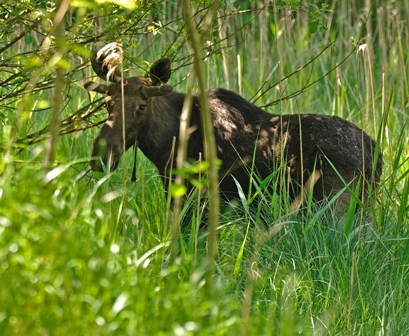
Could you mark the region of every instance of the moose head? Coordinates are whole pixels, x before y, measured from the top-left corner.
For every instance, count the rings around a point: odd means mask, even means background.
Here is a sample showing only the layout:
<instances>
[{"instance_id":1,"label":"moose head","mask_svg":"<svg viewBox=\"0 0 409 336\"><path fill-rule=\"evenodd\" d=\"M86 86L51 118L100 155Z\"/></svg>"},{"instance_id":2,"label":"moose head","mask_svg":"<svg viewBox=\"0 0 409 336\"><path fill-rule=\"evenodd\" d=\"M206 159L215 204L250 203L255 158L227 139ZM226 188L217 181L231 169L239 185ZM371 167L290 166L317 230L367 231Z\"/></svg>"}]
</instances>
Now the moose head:
<instances>
[{"instance_id":1,"label":"moose head","mask_svg":"<svg viewBox=\"0 0 409 336\"><path fill-rule=\"evenodd\" d=\"M142 125L146 128L150 123L146 120L151 118L153 106L153 98L168 95L173 92L173 86L164 84L169 80L171 73L170 65L171 61L167 58L162 58L154 63L150 69L150 78L138 77L122 78L118 70L109 80L114 83L108 85L89 82L83 86L89 91L93 91L107 95L106 102L106 107L109 114L108 118L101 130L100 134L94 141L92 153L94 159L90 161L90 166L93 171L103 171L103 165L108 166L111 171L116 169L121 155L128 149L137 142L138 125ZM92 66L97 75L103 79L107 79L108 69L104 62L106 55L102 55L94 54L91 60Z\"/></svg>"}]
</instances>

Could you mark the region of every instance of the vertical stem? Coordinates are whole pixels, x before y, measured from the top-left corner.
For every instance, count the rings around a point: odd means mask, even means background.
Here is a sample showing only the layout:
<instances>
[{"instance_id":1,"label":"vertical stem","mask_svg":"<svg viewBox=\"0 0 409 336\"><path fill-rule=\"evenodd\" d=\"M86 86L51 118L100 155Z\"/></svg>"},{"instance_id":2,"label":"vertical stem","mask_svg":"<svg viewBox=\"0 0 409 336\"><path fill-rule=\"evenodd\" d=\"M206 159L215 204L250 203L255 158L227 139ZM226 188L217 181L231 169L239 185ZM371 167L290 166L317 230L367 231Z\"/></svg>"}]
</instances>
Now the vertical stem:
<instances>
[{"instance_id":1,"label":"vertical stem","mask_svg":"<svg viewBox=\"0 0 409 336\"><path fill-rule=\"evenodd\" d=\"M142 248L145 248L145 241L144 236L146 231L145 228L145 220L146 222L145 215L145 206L144 208L145 200L145 186L144 175L145 177L144 171L144 167L142 167L142 172L141 177L142 175L141 192L141 221L140 219L141 225L141 233L140 237L141 243Z\"/></svg>"},{"instance_id":2,"label":"vertical stem","mask_svg":"<svg viewBox=\"0 0 409 336\"><path fill-rule=\"evenodd\" d=\"M189 0L183 0L182 4L182 8L187 31L191 45L194 51L194 69L195 75L198 80L200 95L201 115L202 129L204 141L204 150L205 158L209 163L208 178L209 176L209 216L208 256L208 269L206 275L206 289L209 295L213 287L212 278L214 271L214 260L217 253L217 229L219 222L219 211L218 174L216 163L217 156L215 140L213 128L212 117L209 110L208 99L205 88L205 80L203 74L203 70L201 66L202 42L194 26L192 19L192 14ZM207 17L205 23L210 27L214 14L218 7L218 1L214 1ZM204 26L202 38L205 36L206 28Z\"/></svg>"},{"instance_id":3,"label":"vertical stem","mask_svg":"<svg viewBox=\"0 0 409 336\"><path fill-rule=\"evenodd\" d=\"M356 264L356 258L355 251L352 256L351 270L350 279L350 292L348 308L347 325L347 335L349 336L351 331L351 326L352 306L353 297L354 281L354 272Z\"/></svg>"},{"instance_id":4,"label":"vertical stem","mask_svg":"<svg viewBox=\"0 0 409 336\"><path fill-rule=\"evenodd\" d=\"M268 22L268 11L267 9L268 1L264 0L264 2L259 4L260 8L259 24L260 43L259 50L259 61L258 59L259 65L259 87L261 87L263 81L264 75L264 70L266 66L264 58L264 56L267 52L266 51L268 47L268 36L267 32Z\"/></svg>"},{"instance_id":5,"label":"vertical stem","mask_svg":"<svg viewBox=\"0 0 409 336\"><path fill-rule=\"evenodd\" d=\"M197 207L196 214L195 240L194 255L194 259L195 265L197 262L197 254L198 238L198 234L200 227L200 209L201 191L199 187L197 195ZM199 153L199 162L202 162L202 153ZM199 180L200 181L202 177L201 171L199 171L198 181Z\"/></svg>"},{"instance_id":6,"label":"vertical stem","mask_svg":"<svg viewBox=\"0 0 409 336\"><path fill-rule=\"evenodd\" d=\"M246 286L244 292L243 302L242 319L242 323L240 333L241 336L245 336L248 335L248 329L250 317L251 309L251 305L256 277L255 272L257 272L257 267L258 262L259 258L259 248L261 247L256 244L251 258L250 266L247 273L247 281ZM253 269L254 266L256 269Z\"/></svg>"},{"instance_id":7,"label":"vertical stem","mask_svg":"<svg viewBox=\"0 0 409 336\"><path fill-rule=\"evenodd\" d=\"M54 80L54 86L53 103L51 119L49 127L49 136L46 143L43 165L45 169L49 169L52 165L55 158L55 147L58 141L60 126L60 112L63 105L64 75L65 73L63 68L57 64L56 67L56 76ZM64 54L63 46L64 34L64 23L63 18L69 6L69 0L59 0L57 3L58 10L53 21L53 25L56 43L56 55L62 58Z\"/></svg>"},{"instance_id":8,"label":"vertical stem","mask_svg":"<svg viewBox=\"0 0 409 336\"><path fill-rule=\"evenodd\" d=\"M124 82L122 64L122 58L121 61L121 98L122 120L122 139L123 147L122 149L124 154L126 151L126 131L125 133L126 122L124 94ZM123 171L123 198L122 200L124 205L123 208L122 215L123 213L122 220L122 235L125 235L126 221L126 208L127 204L126 197L126 176L127 166L128 165L124 164Z\"/></svg>"},{"instance_id":9,"label":"vertical stem","mask_svg":"<svg viewBox=\"0 0 409 336\"><path fill-rule=\"evenodd\" d=\"M242 78L242 74L241 57L239 53L237 56L238 79L239 93L242 97L243 93Z\"/></svg>"},{"instance_id":10,"label":"vertical stem","mask_svg":"<svg viewBox=\"0 0 409 336\"><path fill-rule=\"evenodd\" d=\"M221 50L222 59L223 65L223 69L225 78L226 86L227 89L230 89L230 82L229 78L230 78L227 61L226 52L224 48L227 46L226 39L227 33L226 35L226 31L227 23L226 25L227 17L223 14L225 14L224 10L220 9L219 12L218 22L219 30L219 35L221 42L222 49Z\"/></svg>"},{"instance_id":11,"label":"vertical stem","mask_svg":"<svg viewBox=\"0 0 409 336\"><path fill-rule=\"evenodd\" d=\"M179 139L178 144L178 148L176 162L177 169L181 170L186 159L187 153L187 147L189 135L188 132L188 128L190 124L190 120L192 103L192 98L191 89L193 82L192 80L189 80L188 91L185 97L184 103L180 119ZM179 196L174 198L174 203L172 223L172 246L171 250L172 256L173 261L178 252L178 242L179 218L181 210L183 206L183 198ZM182 174L177 174L174 183L177 185L184 185L184 179Z\"/></svg>"}]
</instances>

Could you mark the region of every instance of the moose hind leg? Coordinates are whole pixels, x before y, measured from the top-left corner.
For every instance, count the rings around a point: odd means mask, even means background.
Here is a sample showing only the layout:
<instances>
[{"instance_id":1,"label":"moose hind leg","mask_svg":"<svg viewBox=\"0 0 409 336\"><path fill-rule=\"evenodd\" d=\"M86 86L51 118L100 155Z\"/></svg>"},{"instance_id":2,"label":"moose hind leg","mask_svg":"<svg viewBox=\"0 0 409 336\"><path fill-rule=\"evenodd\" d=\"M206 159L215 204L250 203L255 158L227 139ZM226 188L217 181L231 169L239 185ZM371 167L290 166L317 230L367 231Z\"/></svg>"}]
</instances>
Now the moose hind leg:
<instances>
[{"instance_id":1,"label":"moose hind leg","mask_svg":"<svg viewBox=\"0 0 409 336\"><path fill-rule=\"evenodd\" d=\"M312 172L303 186L302 189L296 198L295 198L290 207L291 212L298 210L303 203L310 190L312 190L317 182L321 176L321 172L318 170L313 170Z\"/></svg>"}]
</instances>

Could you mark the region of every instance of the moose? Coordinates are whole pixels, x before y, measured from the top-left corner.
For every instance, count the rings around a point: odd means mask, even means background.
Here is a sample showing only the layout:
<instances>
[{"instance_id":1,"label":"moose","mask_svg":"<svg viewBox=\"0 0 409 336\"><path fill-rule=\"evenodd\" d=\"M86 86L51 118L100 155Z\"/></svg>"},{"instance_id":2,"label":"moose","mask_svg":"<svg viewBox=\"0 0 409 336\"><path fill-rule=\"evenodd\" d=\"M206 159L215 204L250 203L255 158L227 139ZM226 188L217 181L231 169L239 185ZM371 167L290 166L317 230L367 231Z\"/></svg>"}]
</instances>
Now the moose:
<instances>
[{"instance_id":1,"label":"moose","mask_svg":"<svg viewBox=\"0 0 409 336\"><path fill-rule=\"evenodd\" d=\"M336 116L319 115L315 114L277 115L271 114L256 106L234 92L221 88L214 88L207 91L209 108L211 113L217 149L217 155L221 162L220 172L230 172L226 174L220 174L219 190L222 198L229 200L239 197L238 183L245 192L254 186L250 175L257 175L259 182L274 175L274 171L281 165L285 167L285 173L281 175L291 187L288 192L292 200L300 193L303 185L314 171L319 171L318 178L312 186L312 195L315 200L331 199L339 193L337 203L348 205L351 198L351 189L360 188L361 201L365 202L365 196L371 190L377 190L382 172L382 154L376 150L376 142L362 130L352 123ZM181 114L186 94L174 92L174 88L167 83L171 75L171 61L167 58L161 58L150 67L149 78L143 77L122 78L119 71L109 79L112 83L108 85L89 82L83 86L89 91L94 91L106 95L106 105L109 115L98 136L94 141L90 166L93 171L101 171L109 162L111 171L115 170L124 151L136 144L144 154L157 168L166 190L169 182L168 164L172 155L175 163ZM192 130L187 147L187 157L197 161L204 149L200 115L201 109L199 101L200 93L194 93L190 124ZM104 53L94 54L91 59L92 67L98 76L105 79L108 72L103 60L108 56ZM176 138L176 150L172 150L173 138ZM194 186L188 185L188 193Z\"/></svg>"}]
</instances>

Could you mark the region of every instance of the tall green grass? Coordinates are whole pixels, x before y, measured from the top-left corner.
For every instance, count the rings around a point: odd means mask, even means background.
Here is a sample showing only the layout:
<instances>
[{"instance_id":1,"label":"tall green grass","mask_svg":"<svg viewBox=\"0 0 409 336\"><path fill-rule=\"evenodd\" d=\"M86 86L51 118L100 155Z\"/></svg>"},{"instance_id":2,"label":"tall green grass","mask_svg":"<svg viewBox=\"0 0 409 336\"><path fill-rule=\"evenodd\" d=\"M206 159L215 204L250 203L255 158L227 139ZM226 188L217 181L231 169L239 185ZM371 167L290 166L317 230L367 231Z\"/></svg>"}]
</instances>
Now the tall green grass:
<instances>
[{"instance_id":1,"label":"tall green grass","mask_svg":"<svg viewBox=\"0 0 409 336\"><path fill-rule=\"evenodd\" d=\"M253 2L248 11L236 12L226 6L225 41L226 72L219 52L211 53L203 61L208 87L228 86L259 105L277 101L268 111L274 113L314 113L338 115L354 122L378 140L384 159L384 171L379 195L371 200L372 225L358 213L354 216L342 216L307 202L302 212L290 214L285 195L263 193L257 207L251 207L252 200L244 190L241 199L224 207L220 215L218 255L215 261L214 290L209 294L205 289L207 231L196 226L206 214L205 201L199 203L195 194L184 204L193 208L192 225L178 233L179 254L173 262L170 257L171 218L158 174L153 165L139 152L136 183L130 182L133 153L124 154L117 172L106 174L89 172L87 167L92 141L98 133L98 128L67 134L59 139L54 167L43 171L44 144L9 143L14 131L14 141L49 124L48 112L32 112L25 128L19 123L19 101L11 99L0 107L1 154L0 173L0 335L33 335L247 335L406 335L409 331L408 303L409 298L408 171L407 91L409 35L409 8L405 2L374 1L367 26L362 26L368 12L360 1L337 1L332 4L333 11L320 18L329 28L310 35L308 31L310 14L300 10L294 18L274 7L267 12ZM136 67L148 68L142 61L153 62L166 51L175 57L171 81L181 93L187 86L184 80L191 66L180 67L190 58L181 33L179 37L178 5L167 2L160 5L157 18L166 29L158 29L159 34L130 32L121 36L132 75L142 72ZM69 72L72 80L67 82L62 117L65 118L98 97L88 97L77 81L91 74L88 69ZM51 101L52 90L44 90L30 97L34 102ZM336 42L312 63L281 82L284 77L305 65L323 50L332 41ZM66 55L73 64L80 66L82 58L74 52ZM31 49L30 45L18 44L12 52L17 54ZM219 41L219 33L209 36L208 45ZM290 101L282 98L298 90L302 92ZM271 233L273 225L284 225L281 231ZM305 85L321 78L315 85L303 91ZM269 90L259 98L257 92L270 86ZM142 15L145 8L139 7L134 15ZM90 119L96 121L104 118L103 113ZM111 24L100 16L101 26ZM79 16L79 20L85 25L87 17ZM357 41L363 30L365 39ZM338 68L322 77L338 64ZM5 95L7 86L0 90ZM254 181L260 187L263 181Z\"/></svg>"}]
</instances>

